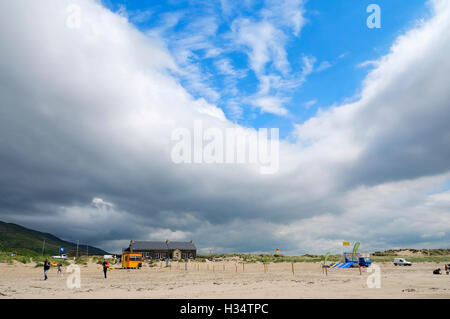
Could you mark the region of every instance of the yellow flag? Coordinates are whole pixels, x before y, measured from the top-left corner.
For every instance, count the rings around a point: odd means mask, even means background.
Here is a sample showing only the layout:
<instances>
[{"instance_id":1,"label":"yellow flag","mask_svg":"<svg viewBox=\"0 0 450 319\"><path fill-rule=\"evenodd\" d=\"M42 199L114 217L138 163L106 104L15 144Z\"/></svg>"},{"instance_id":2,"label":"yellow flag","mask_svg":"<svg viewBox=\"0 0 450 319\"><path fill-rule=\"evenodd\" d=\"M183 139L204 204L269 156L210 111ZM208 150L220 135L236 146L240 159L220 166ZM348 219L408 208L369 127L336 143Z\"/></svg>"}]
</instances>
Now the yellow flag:
<instances>
[{"instance_id":1,"label":"yellow flag","mask_svg":"<svg viewBox=\"0 0 450 319\"><path fill-rule=\"evenodd\" d=\"M350 242L343 242L343 246L350 246Z\"/></svg>"}]
</instances>

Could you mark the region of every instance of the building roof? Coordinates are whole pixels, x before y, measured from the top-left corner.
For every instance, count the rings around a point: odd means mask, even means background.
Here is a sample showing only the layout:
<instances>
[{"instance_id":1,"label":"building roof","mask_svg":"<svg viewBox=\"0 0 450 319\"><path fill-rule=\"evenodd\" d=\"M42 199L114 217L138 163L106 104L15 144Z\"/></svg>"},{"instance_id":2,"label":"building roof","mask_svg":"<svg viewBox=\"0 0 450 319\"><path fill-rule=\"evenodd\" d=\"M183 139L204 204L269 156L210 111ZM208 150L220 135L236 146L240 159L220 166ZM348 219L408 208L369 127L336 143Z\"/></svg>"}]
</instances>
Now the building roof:
<instances>
[{"instance_id":1,"label":"building roof","mask_svg":"<svg viewBox=\"0 0 450 319\"><path fill-rule=\"evenodd\" d=\"M161 241L134 241L133 240L132 245L133 250L172 250L176 249L185 250L196 250L196 247L193 241L189 242L183 242ZM126 250L127 251L129 250L129 246Z\"/></svg>"},{"instance_id":2,"label":"building roof","mask_svg":"<svg viewBox=\"0 0 450 319\"><path fill-rule=\"evenodd\" d=\"M182 250L196 250L196 247L193 242L175 242L169 241L167 244L168 248L171 250L177 249Z\"/></svg>"},{"instance_id":3,"label":"building roof","mask_svg":"<svg viewBox=\"0 0 450 319\"><path fill-rule=\"evenodd\" d=\"M133 250L139 250L143 249L148 250L164 250L168 249L166 242L154 241L136 241L132 243Z\"/></svg>"}]
</instances>

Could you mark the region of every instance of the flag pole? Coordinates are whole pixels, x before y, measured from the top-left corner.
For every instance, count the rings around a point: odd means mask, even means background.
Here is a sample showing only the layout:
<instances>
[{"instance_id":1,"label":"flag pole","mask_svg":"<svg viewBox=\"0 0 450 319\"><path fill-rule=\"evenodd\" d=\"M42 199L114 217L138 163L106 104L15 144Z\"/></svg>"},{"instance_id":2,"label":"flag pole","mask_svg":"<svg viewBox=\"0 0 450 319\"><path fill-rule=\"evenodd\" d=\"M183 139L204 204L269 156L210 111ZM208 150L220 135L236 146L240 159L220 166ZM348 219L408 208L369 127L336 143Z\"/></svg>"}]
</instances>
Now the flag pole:
<instances>
[{"instance_id":1,"label":"flag pole","mask_svg":"<svg viewBox=\"0 0 450 319\"><path fill-rule=\"evenodd\" d=\"M44 256L45 242L45 238L43 241L42 255L43 256Z\"/></svg>"}]
</instances>

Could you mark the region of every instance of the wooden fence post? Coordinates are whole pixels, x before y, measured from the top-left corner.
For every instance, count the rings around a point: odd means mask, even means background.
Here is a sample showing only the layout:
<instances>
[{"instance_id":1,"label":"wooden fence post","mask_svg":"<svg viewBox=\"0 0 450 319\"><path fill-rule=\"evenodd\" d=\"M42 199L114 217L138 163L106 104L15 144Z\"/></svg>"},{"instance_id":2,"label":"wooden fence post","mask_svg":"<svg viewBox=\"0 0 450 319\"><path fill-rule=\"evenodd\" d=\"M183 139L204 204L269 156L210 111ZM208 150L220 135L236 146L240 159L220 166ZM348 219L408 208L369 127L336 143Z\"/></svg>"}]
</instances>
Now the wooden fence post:
<instances>
[{"instance_id":1,"label":"wooden fence post","mask_svg":"<svg viewBox=\"0 0 450 319\"><path fill-rule=\"evenodd\" d=\"M294 263L291 263L291 267L293 275L295 275Z\"/></svg>"}]
</instances>

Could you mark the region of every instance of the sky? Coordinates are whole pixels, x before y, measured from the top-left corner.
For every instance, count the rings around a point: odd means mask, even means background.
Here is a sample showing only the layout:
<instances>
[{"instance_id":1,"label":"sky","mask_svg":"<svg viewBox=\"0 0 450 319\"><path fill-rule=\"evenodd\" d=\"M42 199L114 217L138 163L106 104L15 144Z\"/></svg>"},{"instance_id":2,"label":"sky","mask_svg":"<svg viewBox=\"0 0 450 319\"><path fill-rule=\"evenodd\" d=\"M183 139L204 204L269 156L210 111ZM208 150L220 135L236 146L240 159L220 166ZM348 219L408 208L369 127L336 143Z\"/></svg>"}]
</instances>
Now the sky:
<instances>
[{"instance_id":1,"label":"sky","mask_svg":"<svg viewBox=\"0 0 450 319\"><path fill-rule=\"evenodd\" d=\"M450 3L444 0L302 1L152 1L72 0L31 2L20 0L0 3L1 12L7 13L0 21L0 219L119 253L131 240L194 240L200 252L273 252L278 248L283 254L342 252L342 241L361 242L361 250L382 250L392 248L448 248L450 241L450 59ZM171 159L173 133L178 127L191 129L196 121L215 129L238 128L252 133L262 128L279 128L279 168L275 174L261 175L252 163L178 164ZM381 28L369 28L367 7L375 2L380 8Z\"/></svg>"}]
</instances>

